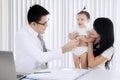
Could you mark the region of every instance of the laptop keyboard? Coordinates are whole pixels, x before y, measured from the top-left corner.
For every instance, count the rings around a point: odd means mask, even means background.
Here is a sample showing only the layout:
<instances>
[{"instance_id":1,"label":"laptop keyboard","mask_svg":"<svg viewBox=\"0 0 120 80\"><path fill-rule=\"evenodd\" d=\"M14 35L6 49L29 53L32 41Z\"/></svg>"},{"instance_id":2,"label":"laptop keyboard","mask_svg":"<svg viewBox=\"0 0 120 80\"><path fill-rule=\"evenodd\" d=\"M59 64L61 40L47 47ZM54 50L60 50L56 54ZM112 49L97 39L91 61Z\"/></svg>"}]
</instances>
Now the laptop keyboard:
<instances>
[{"instance_id":1,"label":"laptop keyboard","mask_svg":"<svg viewBox=\"0 0 120 80\"><path fill-rule=\"evenodd\" d=\"M19 74L18 76L17 74L17 79L19 80L23 80L21 79L26 78L26 75L23 75Z\"/></svg>"}]
</instances>

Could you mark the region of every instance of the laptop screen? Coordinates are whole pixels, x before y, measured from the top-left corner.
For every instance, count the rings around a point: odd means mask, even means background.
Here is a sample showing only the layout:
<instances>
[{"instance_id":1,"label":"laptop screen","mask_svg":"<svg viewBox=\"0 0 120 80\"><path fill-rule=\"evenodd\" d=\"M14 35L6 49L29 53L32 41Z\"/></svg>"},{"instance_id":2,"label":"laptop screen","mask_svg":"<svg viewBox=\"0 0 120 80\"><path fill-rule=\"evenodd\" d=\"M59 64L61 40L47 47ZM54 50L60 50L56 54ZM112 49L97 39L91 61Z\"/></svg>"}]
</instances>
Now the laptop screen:
<instances>
[{"instance_id":1,"label":"laptop screen","mask_svg":"<svg viewBox=\"0 0 120 80\"><path fill-rule=\"evenodd\" d=\"M14 62L13 53L9 51L0 51L0 80L16 80L16 75L15 66Z\"/></svg>"}]
</instances>

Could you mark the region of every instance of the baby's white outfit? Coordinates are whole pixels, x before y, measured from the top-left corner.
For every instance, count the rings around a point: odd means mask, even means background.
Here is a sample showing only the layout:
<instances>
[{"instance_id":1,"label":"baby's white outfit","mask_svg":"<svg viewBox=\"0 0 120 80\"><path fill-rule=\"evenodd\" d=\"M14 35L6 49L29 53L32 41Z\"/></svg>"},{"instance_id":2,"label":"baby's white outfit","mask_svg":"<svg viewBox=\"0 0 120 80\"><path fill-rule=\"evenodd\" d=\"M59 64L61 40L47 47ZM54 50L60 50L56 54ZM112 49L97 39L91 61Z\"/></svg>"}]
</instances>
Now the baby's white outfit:
<instances>
[{"instance_id":1,"label":"baby's white outfit","mask_svg":"<svg viewBox=\"0 0 120 80\"><path fill-rule=\"evenodd\" d=\"M88 47L87 46L83 46L81 47L77 47L72 49L72 53L73 53L78 56L79 56L84 53L88 51ZM74 32L77 32L81 35L87 35L87 33L89 30L89 28L88 27L82 28L78 27L76 28L75 28Z\"/></svg>"}]
</instances>

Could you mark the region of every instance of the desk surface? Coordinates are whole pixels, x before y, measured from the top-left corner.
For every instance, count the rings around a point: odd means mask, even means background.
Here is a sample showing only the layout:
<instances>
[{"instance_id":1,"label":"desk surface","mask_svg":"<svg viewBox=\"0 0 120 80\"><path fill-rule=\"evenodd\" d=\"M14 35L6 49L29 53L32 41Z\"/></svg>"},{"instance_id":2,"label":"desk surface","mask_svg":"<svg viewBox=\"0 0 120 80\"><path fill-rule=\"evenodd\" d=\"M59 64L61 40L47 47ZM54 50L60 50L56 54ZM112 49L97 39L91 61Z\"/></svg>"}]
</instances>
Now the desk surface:
<instances>
[{"instance_id":1,"label":"desk surface","mask_svg":"<svg viewBox=\"0 0 120 80\"><path fill-rule=\"evenodd\" d=\"M32 78L33 78L41 80L94 80L92 79L97 80L119 80L120 78L119 73L120 75L120 71L110 70L91 70L77 69L68 69L64 68L62 69L48 69L40 71L38 72L49 72L47 73L42 73L36 74L32 74L27 77Z\"/></svg>"},{"instance_id":2,"label":"desk surface","mask_svg":"<svg viewBox=\"0 0 120 80\"><path fill-rule=\"evenodd\" d=\"M77 80L94 80L92 79L97 80L120 80L120 71L114 70L94 70L92 71L84 76L83 76Z\"/></svg>"}]
</instances>

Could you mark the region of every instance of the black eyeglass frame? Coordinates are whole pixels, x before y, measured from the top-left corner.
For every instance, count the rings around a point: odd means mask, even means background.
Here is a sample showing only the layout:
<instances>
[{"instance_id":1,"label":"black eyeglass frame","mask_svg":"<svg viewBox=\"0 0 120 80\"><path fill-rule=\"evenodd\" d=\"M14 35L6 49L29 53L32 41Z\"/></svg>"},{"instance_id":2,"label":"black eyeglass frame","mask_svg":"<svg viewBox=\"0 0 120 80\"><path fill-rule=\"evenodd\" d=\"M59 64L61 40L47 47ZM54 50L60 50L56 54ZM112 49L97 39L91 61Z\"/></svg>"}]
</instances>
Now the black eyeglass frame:
<instances>
[{"instance_id":1,"label":"black eyeglass frame","mask_svg":"<svg viewBox=\"0 0 120 80\"><path fill-rule=\"evenodd\" d=\"M36 23L44 26L48 23L49 19L47 21L43 23L37 22Z\"/></svg>"}]
</instances>

